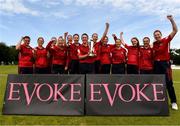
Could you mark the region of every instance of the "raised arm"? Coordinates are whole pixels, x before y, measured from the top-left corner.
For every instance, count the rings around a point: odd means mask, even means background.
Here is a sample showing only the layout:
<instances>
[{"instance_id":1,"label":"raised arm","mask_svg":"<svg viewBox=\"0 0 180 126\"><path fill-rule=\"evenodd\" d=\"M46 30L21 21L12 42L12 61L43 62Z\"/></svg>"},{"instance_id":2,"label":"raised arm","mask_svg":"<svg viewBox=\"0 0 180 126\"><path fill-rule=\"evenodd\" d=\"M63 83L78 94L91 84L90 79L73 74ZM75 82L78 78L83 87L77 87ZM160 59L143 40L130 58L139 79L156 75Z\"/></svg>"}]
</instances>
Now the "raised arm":
<instances>
[{"instance_id":1,"label":"raised arm","mask_svg":"<svg viewBox=\"0 0 180 126\"><path fill-rule=\"evenodd\" d=\"M124 47L126 44L124 41L123 36L123 32L120 33L120 38L123 45Z\"/></svg>"},{"instance_id":2,"label":"raised arm","mask_svg":"<svg viewBox=\"0 0 180 126\"><path fill-rule=\"evenodd\" d=\"M177 25L176 24L172 15L168 15L167 17L171 23L172 27L172 33L171 31L170 35L172 39L176 34L178 31Z\"/></svg>"},{"instance_id":3,"label":"raised arm","mask_svg":"<svg viewBox=\"0 0 180 126\"><path fill-rule=\"evenodd\" d=\"M106 27L102 37L100 41L104 40L104 39L106 36L108 32L109 28L109 23L106 23Z\"/></svg>"},{"instance_id":4,"label":"raised arm","mask_svg":"<svg viewBox=\"0 0 180 126\"><path fill-rule=\"evenodd\" d=\"M46 50L50 51L51 47L51 46L54 41L50 40L52 41L49 41L46 47Z\"/></svg>"},{"instance_id":5,"label":"raised arm","mask_svg":"<svg viewBox=\"0 0 180 126\"><path fill-rule=\"evenodd\" d=\"M116 35L114 34L111 35L113 36L115 43L117 39L118 39Z\"/></svg>"},{"instance_id":6,"label":"raised arm","mask_svg":"<svg viewBox=\"0 0 180 126\"><path fill-rule=\"evenodd\" d=\"M21 40L17 43L16 48L16 50L20 50L21 44L23 40L23 37L21 37Z\"/></svg>"},{"instance_id":7,"label":"raised arm","mask_svg":"<svg viewBox=\"0 0 180 126\"><path fill-rule=\"evenodd\" d=\"M68 33L69 32L65 32L64 35L64 43L66 47L67 45L66 41Z\"/></svg>"}]
</instances>

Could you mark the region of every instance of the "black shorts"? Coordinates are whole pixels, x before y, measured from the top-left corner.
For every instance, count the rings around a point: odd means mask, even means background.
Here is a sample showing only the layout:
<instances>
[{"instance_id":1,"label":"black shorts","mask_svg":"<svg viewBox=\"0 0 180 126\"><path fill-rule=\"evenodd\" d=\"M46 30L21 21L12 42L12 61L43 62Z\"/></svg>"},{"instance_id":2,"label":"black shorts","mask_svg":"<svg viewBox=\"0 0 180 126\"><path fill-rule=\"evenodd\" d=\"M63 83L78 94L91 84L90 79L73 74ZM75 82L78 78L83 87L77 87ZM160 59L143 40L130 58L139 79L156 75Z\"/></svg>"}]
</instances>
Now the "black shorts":
<instances>
[{"instance_id":1,"label":"black shorts","mask_svg":"<svg viewBox=\"0 0 180 126\"><path fill-rule=\"evenodd\" d=\"M64 67L65 69L64 65L59 65L53 64L52 69L52 74L64 74L65 72Z\"/></svg>"},{"instance_id":2,"label":"black shorts","mask_svg":"<svg viewBox=\"0 0 180 126\"><path fill-rule=\"evenodd\" d=\"M79 68L80 74L92 74L94 70L93 71L94 67L94 64L92 63L80 63L80 68L79 66L80 70Z\"/></svg>"},{"instance_id":3,"label":"black shorts","mask_svg":"<svg viewBox=\"0 0 180 126\"><path fill-rule=\"evenodd\" d=\"M49 73L48 68L43 68L35 67L35 74L48 74Z\"/></svg>"},{"instance_id":4,"label":"black shorts","mask_svg":"<svg viewBox=\"0 0 180 126\"><path fill-rule=\"evenodd\" d=\"M79 74L79 60L71 60L69 72L71 74Z\"/></svg>"},{"instance_id":5,"label":"black shorts","mask_svg":"<svg viewBox=\"0 0 180 126\"><path fill-rule=\"evenodd\" d=\"M121 64L112 64L112 74L125 74L125 64L123 63Z\"/></svg>"},{"instance_id":6,"label":"black shorts","mask_svg":"<svg viewBox=\"0 0 180 126\"><path fill-rule=\"evenodd\" d=\"M100 60L96 60L94 63L94 72L95 74L99 74L100 73L100 69L101 63L100 65Z\"/></svg>"},{"instance_id":7,"label":"black shorts","mask_svg":"<svg viewBox=\"0 0 180 126\"><path fill-rule=\"evenodd\" d=\"M33 67L19 67L19 74L33 74Z\"/></svg>"},{"instance_id":8,"label":"black shorts","mask_svg":"<svg viewBox=\"0 0 180 126\"><path fill-rule=\"evenodd\" d=\"M101 74L110 74L110 72L111 64L102 64L101 67Z\"/></svg>"},{"instance_id":9,"label":"black shorts","mask_svg":"<svg viewBox=\"0 0 180 126\"><path fill-rule=\"evenodd\" d=\"M141 68L140 73L141 74L153 74L153 70L142 70Z\"/></svg>"},{"instance_id":10,"label":"black shorts","mask_svg":"<svg viewBox=\"0 0 180 126\"><path fill-rule=\"evenodd\" d=\"M139 74L139 70L137 65L135 65L127 64L127 74Z\"/></svg>"}]
</instances>

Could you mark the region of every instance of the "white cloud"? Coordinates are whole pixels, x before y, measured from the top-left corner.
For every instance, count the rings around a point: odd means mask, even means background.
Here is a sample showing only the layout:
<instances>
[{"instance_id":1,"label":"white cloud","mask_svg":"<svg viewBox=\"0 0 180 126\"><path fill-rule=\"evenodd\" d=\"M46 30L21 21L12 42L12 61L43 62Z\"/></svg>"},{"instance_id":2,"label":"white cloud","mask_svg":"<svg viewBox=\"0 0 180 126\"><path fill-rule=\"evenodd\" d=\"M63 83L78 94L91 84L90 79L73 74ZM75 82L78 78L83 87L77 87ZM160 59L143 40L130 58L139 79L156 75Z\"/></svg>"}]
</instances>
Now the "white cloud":
<instances>
[{"instance_id":1,"label":"white cloud","mask_svg":"<svg viewBox=\"0 0 180 126\"><path fill-rule=\"evenodd\" d=\"M15 0L17 1L13 0L0 0L0 11L3 13L18 14L26 14L35 15L33 16L38 15L38 12L26 7L23 3L23 1L21 0Z\"/></svg>"},{"instance_id":2,"label":"white cloud","mask_svg":"<svg viewBox=\"0 0 180 126\"><path fill-rule=\"evenodd\" d=\"M62 0L65 5L74 4L80 6L84 6L99 7L103 7L107 5L112 6L112 9L118 9L130 12L143 13L150 15L155 15L155 14L160 16L163 15L171 13L171 14L178 15L180 12L180 0L144 0L135 0L137 1L129 0Z\"/></svg>"},{"instance_id":3,"label":"white cloud","mask_svg":"<svg viewBox=\"0 0 180 126\"><path fill-rule=\"evenodd\" d=\"M113 9L111 10L120 10L124 11L128 13L140 13L148 15L156 15L160 16L170 14L176 15L178 16L180 12L180 0L135 0L137 1L129 0L60 0L28 0L25 2L29 2L35 4L36 4L40 7L45 6L43 7L49 8L54 7L62 4L65 6L71 5L75 7L76 6L84 6L96 8L103 8L109 6ZM35 9L37 9L36 11L30 8L28 8L22 3L26 1L24 0L0 0L0 11L3 11L11 13L15 13L19 14L20 13L25 14L38 15L38 8Z\"/></svg>"},{"instance_id":4,"label":"white cloud","mask_svg":"<svg viewBox=\"0 0 180 126\"><path fill-rule=\"evenodd\" d=\"M48 18L55 18L64 19L68 19L74 16L77 16L79 14L75 12L68 12L60 11L59 9L59 11L48 13L50 14L42 13L42 15L43 17Z\"/></svg>"},{"instance_id":5,"label":"white cloud","mask_svg":"<svg viewBox=\"0 0 180 126\"><path fill-rule=\"evenodd\" d=\"M0 14L2 15L6 15L11 16L15 14L27 14L35 16L44 17L44 18L55 17L61 19L68 19L70 17L77 15L77 14L78 13L67 10L63 10L58 8L56 8L54 12L54 10L46 11L41 11L40 9L36 8L36 10L31 9L30 7L26 7L23 0L0 0ZM43 6L47 8L49 8L53 6L56 6L60 4L60 1L56 0L44 0L43 2L40 0L28 0L26 1L32 4L37 4L39 7ZM48 13L46 12L48 11Z\"/></svg>"}]
</instances>

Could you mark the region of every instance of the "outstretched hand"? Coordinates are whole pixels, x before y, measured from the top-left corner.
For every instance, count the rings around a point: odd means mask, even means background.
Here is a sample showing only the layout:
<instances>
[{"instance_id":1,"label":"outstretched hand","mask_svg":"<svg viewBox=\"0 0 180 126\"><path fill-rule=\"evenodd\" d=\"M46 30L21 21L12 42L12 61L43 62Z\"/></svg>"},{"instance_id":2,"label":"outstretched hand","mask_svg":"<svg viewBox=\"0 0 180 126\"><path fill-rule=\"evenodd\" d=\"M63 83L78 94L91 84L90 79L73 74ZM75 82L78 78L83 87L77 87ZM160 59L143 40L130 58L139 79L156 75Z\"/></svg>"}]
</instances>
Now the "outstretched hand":
<instances>
[{"instance_id":1,"label":"outstretched hand","mask_svg":"<svg viewBox=\"0 0 180 126\"><path fill-rule=\"evenodd\" d=\"M68 32L65 32L64 35L67 36L68 34Z\"/></svg>"},{"instance_id":2,"label":"outstretched hand","mask_svg":"<svg viewBox=\"0 0 180 126\"><path fill-rule=\"evenodd\" d=\"M114 37L117 35L113 34L111 35Z\"/></svg>"},{"instance_id":3,"label":"outstretched hand","mask_svg":"<svg viewBox=\"0 0 180 126\"><path fill-rule=\"evenodd\" d=\"M107 21L106 23L106 27L109 27L109 23Z\"/></svg>"},{"instance_id":4,"label":"outstretched hand","mask_svg":"<svg viewBox=\"0 0 180 126\"><path fill-rule=\"evenodd\" d=\"M123 34L123 32L120 32L121 37Z\"/></svg>"},{"instance_id":5,"label":"outstretched hand","mask_svg":"<svg viewBox=\"0 0 180 126\"><path fill-rule=\"evenodd\" d=\"M167 17L169 20L173 20L173 16L171 15L167 15Z\"/></svg>"}]
</instances>

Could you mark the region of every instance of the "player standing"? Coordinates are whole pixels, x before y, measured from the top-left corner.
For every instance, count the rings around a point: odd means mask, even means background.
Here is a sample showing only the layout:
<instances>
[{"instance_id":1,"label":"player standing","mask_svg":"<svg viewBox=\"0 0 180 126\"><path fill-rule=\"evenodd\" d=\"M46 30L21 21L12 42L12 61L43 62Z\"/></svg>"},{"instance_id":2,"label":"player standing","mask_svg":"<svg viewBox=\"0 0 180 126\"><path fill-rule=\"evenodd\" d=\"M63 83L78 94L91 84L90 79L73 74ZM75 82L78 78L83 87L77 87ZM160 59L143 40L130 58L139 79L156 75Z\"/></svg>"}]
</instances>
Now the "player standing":
<instances>
[{"instance_id":1,"label":"player standing","mask_svg":"<svg viewBox=\"0 0 180 126\"><path fill-rule=\"evenodd\" d=\"M150 46L150 38L148 37L144 37L143 40L143 46L140 47L140 58L139 63L140 61L139 65L140 69L140 74L152 74L153 72L153 51L151 47Z\"/></svg>"},{"instance_id":2,"label":"player standing","mask_svg":"<svg viewBox=\"0 0 180 126\"><path fill-rule=\"evenodd\" d=\"M123 32L120 33L120 38L122 42L122 43L127 50L128 50L127 57L127 74L138 74L139 72L139 41L137 37L133 37L131 40L132 46L127 45L124 41L123 38Z\"/></svg>"},{"instance_id":3,"label":"player standing","mask_svg":"<svg viewBox=\"0 0 180 126\"><path fill-rule=\"evenodd\" d=\"M48 72L48 50L47 52L46 48L43 47L44 42L44 38L43 37L39 37L37 41L38 42L38 46L34 49L35 66L35 73L38 74L47 74Z\"/></svg>"},{"instance_id":4,"label":"player standing","mask_svg":"<svg viewBox=\"0 0 180 126\"><path fill-rule=\"evenodd\" d=\"M174 20L172 15L168 15L167 17L168 19L171 23L172 27L172 31L167 37L163 38L162 39L162 34L160 30L158 30L154 31L154 37L156 41L153 43L154 59L154 72L157 74L165 74L166 80L166 85L167 89L172 105L172 109L177 110L178 110L178 107L176 101L176 96L175 91L173 85L172 76L172 72L170 60L170 43L171 41L174 37L178 31L178 30L177 26Z\"/></svg>"},{"instance_id":5,"label":"player standing","mask_svg":"<svg viewBox=\"0 0 180 126\"><path fill-rule=\"evenodd\" d=\"M19 74L33 74L33 62L34 64L33 52L34 52L32 47L28 44L30 44L30 38L29 36L26 36L22 37L20 41L16 46L16 50L19 50L19 61L18 65L19 69Z\"/></svg>"}]
</instances>

